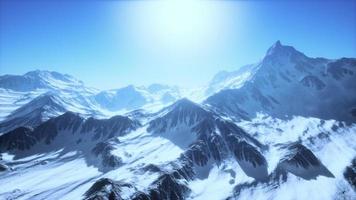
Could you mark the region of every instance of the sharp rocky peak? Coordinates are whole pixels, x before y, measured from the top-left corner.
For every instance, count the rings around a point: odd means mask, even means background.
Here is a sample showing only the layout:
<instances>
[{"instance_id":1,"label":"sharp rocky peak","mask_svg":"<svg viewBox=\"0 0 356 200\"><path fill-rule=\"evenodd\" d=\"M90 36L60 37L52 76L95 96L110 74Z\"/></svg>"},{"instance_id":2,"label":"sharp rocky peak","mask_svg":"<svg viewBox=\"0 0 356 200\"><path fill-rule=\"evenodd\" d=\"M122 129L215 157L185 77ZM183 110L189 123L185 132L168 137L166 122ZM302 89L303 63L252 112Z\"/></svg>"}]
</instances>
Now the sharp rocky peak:
<instances>
[{"instance_id":1,"label":"sharp rocky peak","mask_svg":"<svg viewBox=\"0 0 356 200\"><path fill-rule=\"evenodd\" d=\"M295 48L291 46L283 45L279 40L275 42L267 51L265 58L271 57L282 56L290 55L294 54L299 55L305 55L295 49Z\"/></svg>"}]
</instances>

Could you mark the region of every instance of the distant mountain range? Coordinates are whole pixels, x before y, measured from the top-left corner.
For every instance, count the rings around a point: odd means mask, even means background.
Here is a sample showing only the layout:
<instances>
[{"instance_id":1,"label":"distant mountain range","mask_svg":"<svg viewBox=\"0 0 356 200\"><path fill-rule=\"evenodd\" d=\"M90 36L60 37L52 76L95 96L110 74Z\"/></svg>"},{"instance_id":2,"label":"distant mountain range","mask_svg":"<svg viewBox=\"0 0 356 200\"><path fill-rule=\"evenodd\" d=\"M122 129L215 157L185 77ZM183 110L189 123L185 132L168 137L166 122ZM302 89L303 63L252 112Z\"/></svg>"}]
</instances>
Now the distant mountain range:
<instances>
[{"instance_id":1,"label":"distant mountain range","mask_svg":"<svg viewBox=\"0 0 356 200\"><path fill-rule=\"evenodd\" d=\"M113 116L114 114L129 112L138 109L158 110L164 106L168 105L181 98L181 93L178 87L174 87L158 84L153 84L147 87L136 87L131 85L126 87L113 90L100 91L97 89L87 87L80 81L69 75L62 74L55 72L37 70L27 73L22 76L14 75L8 75L0 76L0 96L2 103L0 109L1 113L0 132L6 132L18 126L36 126L52 117L61 115L67 111L75 112L87 117L92 116L100 118Z\"/></svg>"},{"instance_id":2,"label":"distant mountain range","mask_svg":"<svg viewBox=\"0 0 356 200\"><path fill-rule=\"evenodd\" d=\"M21 75L0 75L0 186L0 199L133 199L137 200L162 199L166 200L193 199L355 199L356 154L356 58L329 59L308 57L290 46L286 46L277 41L267 52L264 58L258 63L244 66L233 72L220 71L204 88L188 90L174 86L155 84L148 86L133 86L103 91L88 87L82 82L69 75L46 71L34 71Z\"/></svg>"}]
</instances>

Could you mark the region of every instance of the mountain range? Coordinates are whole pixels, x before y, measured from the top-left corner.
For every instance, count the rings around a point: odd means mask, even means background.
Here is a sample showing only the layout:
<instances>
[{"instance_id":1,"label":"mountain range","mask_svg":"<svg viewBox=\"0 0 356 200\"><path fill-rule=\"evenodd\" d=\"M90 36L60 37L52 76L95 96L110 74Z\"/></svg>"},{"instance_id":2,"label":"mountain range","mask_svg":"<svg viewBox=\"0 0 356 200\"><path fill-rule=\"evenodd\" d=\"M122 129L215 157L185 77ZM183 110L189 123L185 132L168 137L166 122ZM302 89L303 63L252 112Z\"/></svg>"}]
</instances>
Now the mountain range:
<instances>
[{"instance_id":1,"label":"mountain range","mask_svg":"<svg viewBox=\"0 0 356 200\"><path fill-rule=\"evenodd\" d=\"M192 199L356 199L356 74L356 58L329 59L308 57L291 46L282 45L279 40L269 48L261 61L241 67L235 71L221 71L204 87L189 90L175 86L156 84L145 86L130 86L109 90L100 90L86 86L83 82L69 75L47 71L34 71L21 75L0 75L0 185L0 199L126 199L145 200L162 199L167 200Z\"/></svg>"}]
</instances>

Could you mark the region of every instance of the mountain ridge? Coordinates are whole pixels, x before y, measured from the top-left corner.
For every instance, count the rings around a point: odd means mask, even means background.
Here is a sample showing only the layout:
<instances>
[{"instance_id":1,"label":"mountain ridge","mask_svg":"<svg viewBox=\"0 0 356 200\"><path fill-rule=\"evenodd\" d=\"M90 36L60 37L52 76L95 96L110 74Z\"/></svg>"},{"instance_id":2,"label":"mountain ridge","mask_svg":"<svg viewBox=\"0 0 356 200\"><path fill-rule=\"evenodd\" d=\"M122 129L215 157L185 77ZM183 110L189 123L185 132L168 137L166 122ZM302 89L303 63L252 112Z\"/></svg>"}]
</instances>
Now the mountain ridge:
<instances>
[{"instance_id":1,"label":"mountain ridge","mask_svg":"<svg viewBox=\"0 0 356 200\"><path fill-rule=\"evenodd\" d=\"M237 117L250 118L254 116L258 112L264 112L276 117L283 118L294 115L313 116L325 119L337 119L351 122L356 120L351 114L352 109L356 106L356 96L352 93L356 88L352 83L356 80L356 59L352 58L349 59L343 58L336 60L330 60L318 58L309 58L302 53L289 46L283 46L279 41L267 51L263 60L258 64L258 68L251 79L247 80L243 86L238 88L227 88L207 98L205 102L221 111ZM298 99L291 108L287 104L295 99Z\"/></svg>"}]
</instances>

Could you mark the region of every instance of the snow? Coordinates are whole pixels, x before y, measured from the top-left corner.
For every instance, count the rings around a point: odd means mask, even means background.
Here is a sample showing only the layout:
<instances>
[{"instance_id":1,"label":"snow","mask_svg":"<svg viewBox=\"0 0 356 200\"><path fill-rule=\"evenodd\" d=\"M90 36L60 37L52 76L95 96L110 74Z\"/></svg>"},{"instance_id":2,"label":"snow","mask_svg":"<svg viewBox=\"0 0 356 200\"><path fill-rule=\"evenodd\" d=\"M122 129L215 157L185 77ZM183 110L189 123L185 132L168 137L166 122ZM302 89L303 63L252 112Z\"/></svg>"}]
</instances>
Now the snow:
<instances>
[{"instance_id":1,"label":"snow","mask_svg":"<svg viewBox=\"0 0 356 200\"><path fill-rule=\"evenodd\" d=\"M112 151L113 154L123 158L123 162L137 165L148 164L154 164L158 165L166 163L173 160L177 159L183 151L183 150L169 140L158 135L154 135L146 132L147 127L143 127L125 136L117 138L121 141L115 145L116 149Z\"/></svg>"},{"instance_id":2,"label":"snow","mask_svg":"<svg viewBox=\"0 0 356 200\"><path fill-rule=\"evenodd\" d=\"M205 99L211 95L212 95L221 91L221 90L232 89L237 89L242 87L247 81L251 80L256 72L259 66L258 64L251 64L253 65L249 65L243 66L238 69L234 71L229 72L225 71L218 72L209 83L207 87L204 89L205 95Z\"/></svg>"},{"instance_id":3,"label":"snow","mask_svg":"<svg viewBox=\"0 0 356 200\"><path fill-rule=\"evenodd\" d=\"M335 176L335 178L331 178L320 176L315 180L304 180L289 173L287 182L283 183L277 188L273 188L266 184L242 190L237 199L267 199L271 198L276 199L321 199L319 200L335 199L335 197L342 198L337 194L345 190L345 196L351 198L352 196L356 197L352 190L351 186L344 179L343 174L345 167L349 165L356 154L356 125L335 130L333 130L333 125L340 125L334 120L321 120L316 118L294 117L290 120L284 121L259 114L256 118L251 121L245 121L238 123L243 128L262 142L270 145L269 151L264 153L269 165L269 173L276 167L277 163L281 156L275 145L279 143L286 143L300 140L304 145L308 147ZM317 136L321 133L327 133L328 139Z\"/></svg>"},{"instance_id":4,"label":"snow","mask_svg":"<svg viewBox=\"0 0 356 200\"><path fill-rule=\"evenodd\" d=\"M1 154L4 161L10 164L14 171L3 172L0 178L0 184L7 187L0 187L0 198L8 198L27 199L36 198L73 199L82 198L82 196L96 180L105 177L133 184L139 191L146 191L151 183L157 179L160 174L142 170L143 167L152 164L159 166L163 169L169 170L169 163L176 160L185 150L161 134L148 133L146 125L124 136L118 137L119 142L114 143L114 149L111 153L123 159L123 165L110 171L102 172L92 165L88 165L81 152L58 150L44 154L37 154L16 160L11 154ZM341 127L335 130L335 126L341 124L334 120L321 120L316 118L294 117L289 120L276 119L265 115L260 114L251 121L242 121L237 124L264 144L270 145L267 151L262 152L268 163L268 172L271 173L275 168L283 152L279 152L277 144L300 141L312 151L330 171L334 174L336 178L331 178L320 176L316 179L307 181L288 173L287 182L281 182L277 188L274 184L261 183L242 189L235 199L304 199L308 198L317 199L335 199L342 190L350 197L354 195L352 189L343 177L343 171L356 154L356 125ZM246 175L235 160L233 158L224 160L219 166L211 162L204 169L196 167L201 176L187 183L192 192L186 199L224 199L234 196L233 192L236 185L253 183L254 180ZM135 190L128 190L123 193L129 197ZM317 137L320 132L326 133L328 138Z\"/></svg>"},{"instance_id":5,"label":"snow","mask_svg":"<svg viewBox=\"0 0 356 200\"><path fill-rule=\"evenodd\" d=\"M205 179L196 179L190 182L189 186L192 191L190 195L187 199L201 200L210 199L225 199L232 195L233 187L238 183L248 183L253 181L253 179L247 176L242 170L239 166L237 162L232 159L228 159L220 166L214 165L210 171L208 177Z\"/></svg>"},{"instance_id":6,"label":"snow","mask_svg":"<svg viewBox=\"0 0 356 200\"><path fill-rule=\"evenodd\" d=\"M159 174L142 171L142 167L151 164L159 166L166 164L178 158L181 154L184 151L169 140L158 135L154 135L146 132L146 126L124 136L116 138L121 142L114 144L115 149L111 153L122 158L124 163L121 167L107 172L101 172L95 167L88 164L84 157L83 152L70 151L66 151L62 149L42 154L37 154L20 159L14 160L12 155L6 153L2 155L5 162L13 167L14 171L5 172L0 175L0 185L6 185L6 187L0 187L0 198L33 199L33 198L44 199L48 198L57 199L78 199L89 189L96 180L105 177L115 180L120 180L132 184L140 190L145 190L154 181L158 178ZM52 145L57 146L61 142L65 141L55 141ZM70 136L71 134L60 133L63 136ZM41 147L36 148L41 150Z\"/></svg>"},{"instance_id":7,"label":"snow","mask_svg":"<svg viewBox=\"0 0 356 200\"><path fill-rule=\"evenodd\" d=\"M44 199L48 198L57 199L71 199L80 197L93 183L91 179L100 175L100 172L96 168L87 166L83 158L77 158L71 153L58 157L60 152L56 152L45 155L38 155L14 161L14 171L9 172L1 175L0 184L5 187L0 187L0 197L6 199L10 198L23 199ZM51 159L56 158L55 161ZM41 161L48 161L44 163Z\"/></svg>"},{"instance_id":8,"label":"snow","mask_svg":"<svg viewBox=\"0 0 356 200\"><path fill-rule=\"evenodd\" d=\"M17 109L31 101L33 99L41 94L45 93L45 90L37 90L29 92L19 92L11 90L0 88L0 121L4 120L6 116L7 116L12 112Z\"/></svg>"}]
</instances>

